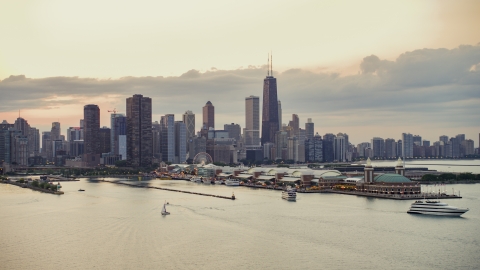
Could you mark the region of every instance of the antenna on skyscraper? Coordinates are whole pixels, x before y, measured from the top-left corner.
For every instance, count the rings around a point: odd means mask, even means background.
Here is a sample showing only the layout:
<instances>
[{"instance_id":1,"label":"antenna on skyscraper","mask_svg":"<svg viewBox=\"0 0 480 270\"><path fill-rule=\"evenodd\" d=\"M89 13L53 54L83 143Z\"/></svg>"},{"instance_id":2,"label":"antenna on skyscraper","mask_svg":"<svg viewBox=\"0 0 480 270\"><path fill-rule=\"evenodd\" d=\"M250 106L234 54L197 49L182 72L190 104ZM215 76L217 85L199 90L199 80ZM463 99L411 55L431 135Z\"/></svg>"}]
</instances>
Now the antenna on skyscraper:
<instances>
[{"instance_id":1,"label":"antenna on skyscraper","mask_svg":"<svg viewBox=\"0 0 480 270\"><path fill-rule=\"evenodd\" d=\"M268 53L267 62L267 78L270 74L269 73L270 71L269 66L270 60L270 56Z\"/></svg>"},{"instance_id":2,"label":"antenna on skyscraper","mask_svg":"<svg viewBox=\"0 0 480 270\"><path fill-rule=\"evenodd\" d=\"M271 54L270 65L270 73L273 78L273 63L272 65L273 59L273 55L271 51L270 56Z\"/></svg>"}]
</instances>

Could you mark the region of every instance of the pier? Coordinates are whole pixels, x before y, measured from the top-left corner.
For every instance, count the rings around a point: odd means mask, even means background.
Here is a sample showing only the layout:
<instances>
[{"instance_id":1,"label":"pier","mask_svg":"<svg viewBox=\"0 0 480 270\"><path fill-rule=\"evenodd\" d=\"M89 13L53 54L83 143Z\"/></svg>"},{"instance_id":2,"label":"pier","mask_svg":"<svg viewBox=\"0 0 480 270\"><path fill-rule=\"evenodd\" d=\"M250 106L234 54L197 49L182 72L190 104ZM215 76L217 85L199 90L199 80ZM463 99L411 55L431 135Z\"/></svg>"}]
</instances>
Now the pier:
<instances>
[{"instance_id":1,"label":"pier","mask_svg":"<svg viewBox=\"0 0 480 270\"><path fill-rule=\"evenodd\" d=\"M102 182L106 182L111 183L124 185L132 187L143 188L147 188L163 190L168 191L184 193L196 195L205 196L224 199L235 200L235 196L233 194L230 197L226 196L216 195L203 193L186 191L167 188L148 186L142 186L120 182L111 181L105 180L100 180L100 179L96 181Z\"/></svg>"}]
</instances>

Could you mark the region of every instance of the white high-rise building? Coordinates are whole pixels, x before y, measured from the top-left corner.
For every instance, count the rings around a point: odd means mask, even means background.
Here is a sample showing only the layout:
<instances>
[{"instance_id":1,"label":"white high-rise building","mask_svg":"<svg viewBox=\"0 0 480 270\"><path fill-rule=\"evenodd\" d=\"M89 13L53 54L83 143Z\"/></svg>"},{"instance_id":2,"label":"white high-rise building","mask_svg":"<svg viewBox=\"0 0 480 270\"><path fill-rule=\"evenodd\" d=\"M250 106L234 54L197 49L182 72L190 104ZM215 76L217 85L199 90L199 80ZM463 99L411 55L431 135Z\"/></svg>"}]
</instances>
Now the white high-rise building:
<instances>
[{"instance_id":1,"label":"white high-rise building","mask_svg":"<svg viewBox=\"0 0 480 270\"><path fill-rule=\"evenodd\" d=\"M244 132L245 144L246 147L253 146L257 146L261 145L260 136L260 129L259 106L259 97L253 95L245 98L245 115L246 119Z\"/></svg>"}]
</instances>

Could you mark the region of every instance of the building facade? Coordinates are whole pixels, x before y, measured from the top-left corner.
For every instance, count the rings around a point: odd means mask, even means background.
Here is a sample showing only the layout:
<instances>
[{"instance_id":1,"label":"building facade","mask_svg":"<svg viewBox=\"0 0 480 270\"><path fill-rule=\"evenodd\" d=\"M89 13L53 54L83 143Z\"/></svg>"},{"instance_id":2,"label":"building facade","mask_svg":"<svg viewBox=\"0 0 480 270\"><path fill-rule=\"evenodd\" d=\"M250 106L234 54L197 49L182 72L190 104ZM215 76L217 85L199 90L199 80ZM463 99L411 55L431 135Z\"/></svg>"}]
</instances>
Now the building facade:
<instances>
[{"instance_id":1,"label":"building facade","mask_svg":"<svg viewBox=\"0 0 480 270\"><path fill-rule=\"evenodd\" d=\"M135 167L148 167L152 165L152 160L153 154L152 150L153 146L152 129L152 100L148 97L143 97L143 95L135 95L126 99L126 109L127 131L126 140L127 138L127 161L130 166Z\"/></svg>"}]
</instances>

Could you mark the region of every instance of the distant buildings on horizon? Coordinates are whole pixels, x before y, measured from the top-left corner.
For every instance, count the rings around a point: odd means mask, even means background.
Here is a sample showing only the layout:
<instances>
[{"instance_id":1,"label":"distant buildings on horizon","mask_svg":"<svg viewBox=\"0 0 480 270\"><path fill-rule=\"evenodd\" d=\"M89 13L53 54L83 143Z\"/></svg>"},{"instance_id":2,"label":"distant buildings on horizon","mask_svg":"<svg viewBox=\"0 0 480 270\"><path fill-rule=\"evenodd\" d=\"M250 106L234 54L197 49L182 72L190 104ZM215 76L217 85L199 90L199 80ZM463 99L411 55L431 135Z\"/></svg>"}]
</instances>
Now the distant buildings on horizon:
<instances>
[{"instance_id":1,"label":"distant buildings on horizon","mask_svg":"<svg viewBox=\"0 0 480 270\"><path fill-rule=\"evenodd\" d=\"M263 84L263 97L262 118L260 123L260 97L252 95L245 98L245 125L243 129L237 123L225 124L222 130L215 130L215 106L208 100L202 110L202 125L198 131L195 125L195 114L189 110L184 113L180 121L175 121L175 114L165 114L158 120L152 120L152 99L138 94L126 99L125 115L114 110L110 117L110 127L100 127L100 108L94 104L84 105L84 117L80 121L78 127L68 127L66 137L61 134L61 124L53 121L51 130L40 133L38 129L31 127L26 120L20 117L11 125L4 120L0 125L0 164L27 166L53 163L59 166L92 167L103 165L113 165L122 160L130 167L148 167L161 162L175 163L196 162L195 157L200 153L207 153L216 162L229 164L241 162L248 163L269 163L280 160L286 162L346 162L361 158L394 159L399 158L457 158L478 154L472 139L466 139L464 134L459 134L454 137L440 136L438 141L432 143L418 135L403 132L400 139L373 137L370 142L362 142L356 145L350 144L349 135L345 133L319 135L314 133L314 122L308 118L304 128L300 128L300 117L294 113L287 124L283 124L281 103L278 99L277 85L269 58L269 69Z\"/></svg>"}]
</instances>

